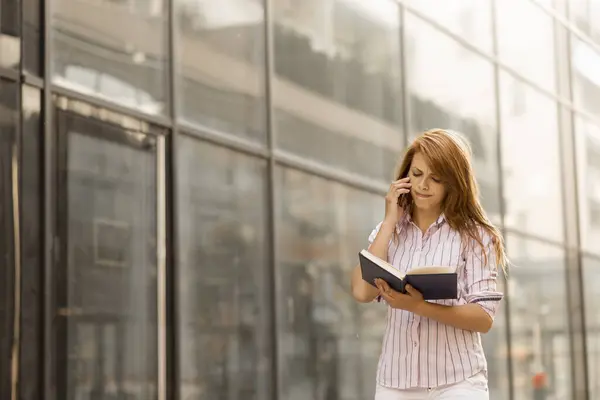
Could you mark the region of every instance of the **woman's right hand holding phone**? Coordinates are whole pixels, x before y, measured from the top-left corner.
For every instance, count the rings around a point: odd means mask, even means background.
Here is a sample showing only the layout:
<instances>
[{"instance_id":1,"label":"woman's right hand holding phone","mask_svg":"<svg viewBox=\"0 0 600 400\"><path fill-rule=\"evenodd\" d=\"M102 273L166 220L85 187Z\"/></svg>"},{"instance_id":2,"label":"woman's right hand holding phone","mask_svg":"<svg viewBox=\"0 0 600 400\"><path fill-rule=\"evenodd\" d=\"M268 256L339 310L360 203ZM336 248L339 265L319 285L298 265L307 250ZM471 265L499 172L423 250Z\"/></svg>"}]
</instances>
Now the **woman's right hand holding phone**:
<instances>
[{"instance_id":1,"label":"woman's right hand holding phone","mask_svg":"<svg viewBox=\"0 0 600 400\"><path fill-rule=\"evenodd\" d=\"M385 220L386 222L394 225L402 218L404 211L399 205L399 197L410 192L411 187L410 178L408 177L392 182L389 190L385 197L386 201L385 214Z\"/></svg>"},{"instance_id":2,"label":"woman's right hand holding phone","mask_svg":"<svg viewBox=\"0 0 600 400\"><path fill-rule=\"evenodd\" d=\"M384 221L382 222L374 239L368 249L372 254L384 260L388 260L388 254L390 243L396 228L397 224L404 214L403 210L399 205L399 197L410 192L411 185L409 177L392 182L388 192L385 197L386 204ZM351 283L353 296L360 302L370 302L379 294L379 290L375 288L362 279L362 271L359 263L353 270Z\"/></svg>"}]
</instances>

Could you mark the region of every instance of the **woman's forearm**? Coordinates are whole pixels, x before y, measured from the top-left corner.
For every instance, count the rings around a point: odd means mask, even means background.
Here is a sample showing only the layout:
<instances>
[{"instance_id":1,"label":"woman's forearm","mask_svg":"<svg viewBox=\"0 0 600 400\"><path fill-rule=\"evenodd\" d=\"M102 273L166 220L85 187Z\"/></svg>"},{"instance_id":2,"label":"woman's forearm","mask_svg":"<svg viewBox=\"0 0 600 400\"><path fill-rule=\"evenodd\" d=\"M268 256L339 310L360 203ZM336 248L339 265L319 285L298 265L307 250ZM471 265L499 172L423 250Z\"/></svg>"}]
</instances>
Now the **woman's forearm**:
<instances>
[{"instance_id":1,"label":"woman's forearm","mask_svg":"<svg viewBox=\"0 0 600 400\"><path fill-rule=\"evenodd\" d=\"M374 300L378 294L378 290L374 287L362 279L362 273L359 264L354 267L352 274L351 286L353 297L360 302L370 302ZM387 257L390 240L391 240L395 229L395 223L389 223L384 221L381 225L378 233L372 244L369 246L368 251L372 254L382 259L387 261Z\"/></svg>"},{"instance_id":2,"label":"woman's forearm","mask_svg":"<svg viewBox=\"0 0 600 400\"><path fill-rule=\"evenodd\" d=\"M362 273L359 265L354 267L352 274L351 287L353 297L359 302L366 303L373 301L378 295L378 290L362 279Z\"/></svg>"},{"instance_id":3,"label":"woman's forearm","mask_svg":"<svg viewBox=\"0 0 600 400\"><path fill-rule=\"evenodd\" d=\"M488 332L492 325L492 318L478 304L467 304L455 306L448 306L422 301L414 311L415 314L432 319L441 323L452 326L456 328L484 333Z\"/></svg>"},{"instance_id":4,"label":"woman's forearm","mask_svg":"<svg viewBox=\"0 0 600 400\"><path fill-rule=\"evenodd\" d=\"M372 244L369 246L368 251L372 254L388 262L388 252L390 241L391 241L396 228L396 223L384 221L381 225L379 230Z\"/></svg>"}]
</instances>

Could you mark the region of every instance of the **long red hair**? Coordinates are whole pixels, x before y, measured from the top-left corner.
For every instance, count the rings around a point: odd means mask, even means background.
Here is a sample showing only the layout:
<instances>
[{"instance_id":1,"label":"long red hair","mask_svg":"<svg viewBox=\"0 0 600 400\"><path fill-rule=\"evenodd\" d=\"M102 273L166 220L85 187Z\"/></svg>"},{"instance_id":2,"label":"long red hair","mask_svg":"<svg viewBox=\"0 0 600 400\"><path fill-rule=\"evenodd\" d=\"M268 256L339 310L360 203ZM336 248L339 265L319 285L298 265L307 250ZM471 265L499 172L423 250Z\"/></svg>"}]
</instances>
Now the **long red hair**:
<instances>
[{"instance_id":1,"label":"long red hair","mask_svg":"<svg viewBox=\"0 0 600 400\"><path fill-rule=\"evenodd\" d=\"M506 271L508 263L503 239L501 233L489 220L480 203L478 188L471 163L471 150L468 142L455 132L439 129L433 129L423 133L414 140L408 148L400 165L396 172L396 180L408 176L412 161L416 153L421 153L426 159L430 167L441 179L446 189L446 195L442 203L442 210L448 224L460 234L465 248L471 239L480 245L483 255L482 260L488 262L482 235L482 230L486 232L491 236L494 247L497 265ZM413 201L411 193L401 196L400 203L406 214L412 212Z\"/></svg>"}]
</instances>

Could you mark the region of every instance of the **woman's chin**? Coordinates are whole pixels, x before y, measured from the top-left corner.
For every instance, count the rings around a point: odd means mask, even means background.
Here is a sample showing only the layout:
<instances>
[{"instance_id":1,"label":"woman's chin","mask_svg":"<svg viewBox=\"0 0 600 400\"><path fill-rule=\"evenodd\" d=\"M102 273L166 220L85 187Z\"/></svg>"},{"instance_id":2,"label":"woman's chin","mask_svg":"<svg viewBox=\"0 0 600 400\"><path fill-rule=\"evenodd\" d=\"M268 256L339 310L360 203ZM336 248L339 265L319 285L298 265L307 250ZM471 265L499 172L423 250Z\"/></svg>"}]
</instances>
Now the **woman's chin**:
<instances>
[{"instance_id":1,"label":"woman's chin","mask_svg":"<svg viewBox=\"0 0 600 400\"><path fill-rule=\"evenodd\" d=\"M439 204L435 203L432 199L426 198L421 198L415 197L414 200L414 204L417 209L430 211L430 210L435 208L439 208Z\"/></svg>"}]
</instances>

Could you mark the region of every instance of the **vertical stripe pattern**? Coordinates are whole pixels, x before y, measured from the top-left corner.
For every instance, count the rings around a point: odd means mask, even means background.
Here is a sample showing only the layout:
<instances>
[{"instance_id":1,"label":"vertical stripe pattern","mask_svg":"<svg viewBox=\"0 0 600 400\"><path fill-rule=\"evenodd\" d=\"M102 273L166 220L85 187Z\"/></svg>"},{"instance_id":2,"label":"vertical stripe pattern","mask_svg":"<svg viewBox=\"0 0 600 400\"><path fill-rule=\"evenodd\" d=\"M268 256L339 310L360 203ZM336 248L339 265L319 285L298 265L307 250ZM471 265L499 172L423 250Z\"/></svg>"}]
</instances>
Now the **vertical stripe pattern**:
<instances>
[{"instance_id":1,"label":"vertical stripe pattern","mask_svg":"<svg viewBox=\"0 0 600 400\"><path fill-rule=\"evenodd\" d=\"M388 306L387 320L377 372L377 383L382 386L399 389L435 387L459 382L487 368L479 333L455 328L404 310L393 309ZM443 215L424 233L406 216L397 227L398 243L390 242L387 261L404 274L415 267L434 266L453 266L458 274L458 299L431 301L449 306L476 303L493 318L503 295L496 289L497 270L491 237L481 230L485 252L473 241L464 246L459 233L448 225ZM379 231L381 223L370 234L369 243L373 242Z\"/></svg>"}]
</instances>

